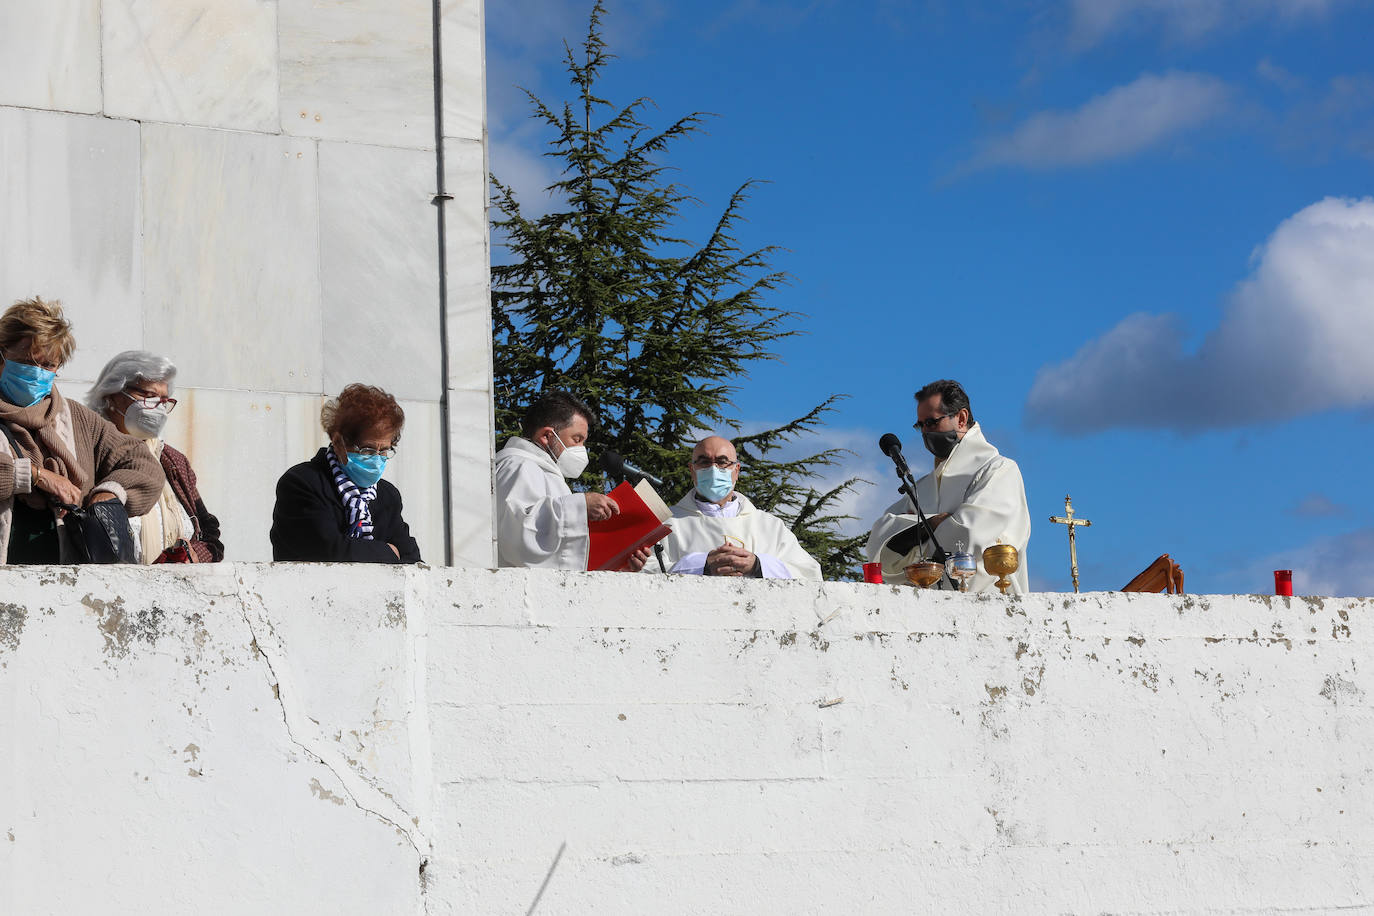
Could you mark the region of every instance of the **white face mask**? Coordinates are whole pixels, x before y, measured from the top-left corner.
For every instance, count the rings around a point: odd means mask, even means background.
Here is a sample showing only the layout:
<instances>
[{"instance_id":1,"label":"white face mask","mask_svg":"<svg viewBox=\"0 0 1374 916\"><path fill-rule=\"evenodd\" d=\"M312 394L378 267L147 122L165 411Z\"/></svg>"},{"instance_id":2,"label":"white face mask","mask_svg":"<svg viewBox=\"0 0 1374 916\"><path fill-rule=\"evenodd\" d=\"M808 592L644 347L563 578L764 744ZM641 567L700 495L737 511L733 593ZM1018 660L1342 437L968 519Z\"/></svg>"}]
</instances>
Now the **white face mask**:
<instances>
[{"instance_id":1,"label":"white face mask","mask_svg":"<svg viewBox=\"0 0 1374 916\"><path fill-rule=\"evenodd\" d=\"M136 403L131 403L124 413L125 426L129 434L138 438L147 439L154 439L158 438L167 420L167 414L157 409L147 409Z\"/></svg>"},{"instance_id":2,"label":"white face mask","mask_svg":"<svg viewBox=\"0 0 1374 916\"><path fill-rule=\"evenodd\" d=\"M586 446L582 445L570 447L563 443L555 430L554 436L564 448L557 458L556 463L560 472L566 479L574 479L580 476L587 466L589 462Z\"/></svg>"}]
</instances>

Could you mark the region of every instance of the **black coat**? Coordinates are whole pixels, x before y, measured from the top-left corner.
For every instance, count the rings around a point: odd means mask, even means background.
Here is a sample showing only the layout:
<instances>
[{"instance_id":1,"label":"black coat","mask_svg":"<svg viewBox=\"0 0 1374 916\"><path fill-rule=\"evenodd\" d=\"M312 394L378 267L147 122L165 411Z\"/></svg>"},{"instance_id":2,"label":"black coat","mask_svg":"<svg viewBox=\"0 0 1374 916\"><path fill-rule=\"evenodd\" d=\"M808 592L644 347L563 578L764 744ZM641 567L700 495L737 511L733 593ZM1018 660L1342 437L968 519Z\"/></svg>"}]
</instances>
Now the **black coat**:
<instances>
[{"instance_id":1,"label":"black coat","mask_svg":"<svg viewBox=\"0 0 1374 916\"><path fill-rule=\"evenodd\" d=\"M373 540L349 538L348 512L335 485L325 449L321 448L313 459L290 468L278 481L270 536L275 561L413 563L421 561L419 549L402 516L402 499L396 487L384 479L377 482L377 494L369 506L373 524ZM387 544L394 545L399 553L398 558Z\"/></svg>"}]
</instances>

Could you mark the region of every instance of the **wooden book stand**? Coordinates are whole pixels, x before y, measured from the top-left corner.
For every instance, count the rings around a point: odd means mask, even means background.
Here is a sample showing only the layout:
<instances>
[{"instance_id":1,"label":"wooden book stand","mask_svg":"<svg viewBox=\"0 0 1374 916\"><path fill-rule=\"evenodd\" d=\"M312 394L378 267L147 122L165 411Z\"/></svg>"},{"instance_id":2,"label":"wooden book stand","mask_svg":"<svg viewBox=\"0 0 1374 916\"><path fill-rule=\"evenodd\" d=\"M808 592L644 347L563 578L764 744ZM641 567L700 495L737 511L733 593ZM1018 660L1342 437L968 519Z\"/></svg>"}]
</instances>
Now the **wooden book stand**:
<instances>
[{"instance_id":1,"label":"wooden book stand","mask_svg":"<svg viewBox=\"0 0 1374 916\"><path fill-rule=\"evenodd\" d=\"M1138 592L1180 594L1184 594L1184 572L1167 554L1163 554L1122 588L1122 592Z\"/></svg>"}]
</instances>

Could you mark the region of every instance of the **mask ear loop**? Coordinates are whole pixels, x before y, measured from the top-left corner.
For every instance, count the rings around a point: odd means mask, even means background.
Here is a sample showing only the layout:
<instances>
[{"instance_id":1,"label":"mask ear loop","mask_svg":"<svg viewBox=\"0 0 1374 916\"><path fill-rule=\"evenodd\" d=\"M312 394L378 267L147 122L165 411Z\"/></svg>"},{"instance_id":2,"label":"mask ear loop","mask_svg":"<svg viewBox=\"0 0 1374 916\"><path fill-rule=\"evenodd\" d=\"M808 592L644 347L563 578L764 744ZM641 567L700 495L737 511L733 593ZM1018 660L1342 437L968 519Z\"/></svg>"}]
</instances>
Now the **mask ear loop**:
<instances>
[{"instance_id":1,"label":"mask ear loop","mask_svg":"<svg viewBox=\"0 0 1374 916\"><path fill-rule=\"evenodd\" d=\"M554 437L563 448L564 452L569 448L561 439L556 430L550 427L550 431ZM551 459L556 463L557 463L559 456L555 456L551 448L546 448L546 451Z\"/></svg>"}]
</instances>

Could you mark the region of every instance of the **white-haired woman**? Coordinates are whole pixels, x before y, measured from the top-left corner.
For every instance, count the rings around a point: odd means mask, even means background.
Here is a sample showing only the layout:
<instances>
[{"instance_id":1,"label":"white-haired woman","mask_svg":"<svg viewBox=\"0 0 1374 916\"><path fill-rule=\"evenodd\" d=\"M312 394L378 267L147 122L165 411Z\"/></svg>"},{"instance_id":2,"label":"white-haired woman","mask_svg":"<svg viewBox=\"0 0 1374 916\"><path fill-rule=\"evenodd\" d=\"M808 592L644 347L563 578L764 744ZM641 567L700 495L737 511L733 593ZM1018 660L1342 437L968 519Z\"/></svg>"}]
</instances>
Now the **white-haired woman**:
<instances>
[{"instance_id":1,"label":"white-haired woman","mask_svg":"<svg viewBox=\"0 0 1374 916\"><path fill-rule=\"evenodd\" d=\"M198 491L196 476L186 456L160 438L165 421L177 402L170 397L177 367L169 359L147 351L124 351L109 360L87 397L87 404L126 434L143 440L162 466L167 481L153 509L131 522L142 562L218 562L224 558L218 519L208 511Z\"/></svg>"}]
</instances>

